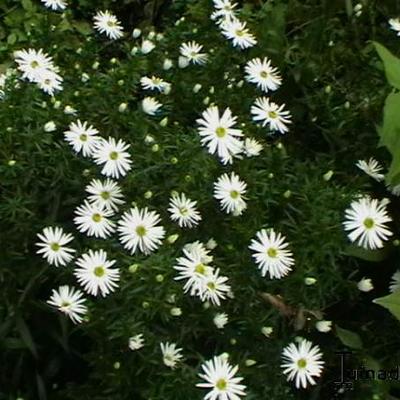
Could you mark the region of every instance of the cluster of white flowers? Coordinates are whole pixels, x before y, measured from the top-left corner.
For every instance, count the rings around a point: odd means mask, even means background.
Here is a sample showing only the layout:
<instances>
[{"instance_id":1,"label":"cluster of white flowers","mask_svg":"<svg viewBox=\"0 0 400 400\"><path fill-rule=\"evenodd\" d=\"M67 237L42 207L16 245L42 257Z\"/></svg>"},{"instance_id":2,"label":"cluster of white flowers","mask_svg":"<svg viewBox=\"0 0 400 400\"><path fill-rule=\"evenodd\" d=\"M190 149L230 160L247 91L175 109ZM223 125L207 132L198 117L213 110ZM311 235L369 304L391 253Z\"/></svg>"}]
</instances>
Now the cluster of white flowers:
<instances>
[{"instance_id":1,"label":"cluster of white flowers","mask_svg":"<svg viewBox=\"0 0 400 400\"><path fill-rule=\"evenodd\" d=\"M183 249L183 257L176 258L177 265L173 267L179 273L175 280L185 280L184 291L185 293L189 292L190 295L199 297L203 302L208 301L214 305L219 306L226 297L231 294L231 289L227 282L228 277L220 275L220 270L215 268L211 265L213 258L204 244L197 241L187 244Z\"/></svg>"},{"instance_id":2,"label":"cluster of white flowers","mask_svg":"<svg viewBox=\"0 0 400 400\"><path fill-rule=\"evenodd\" d=\"M59 68L54 65L52 58L41 49L37 50L31 48L26 50L25 49L16 51L14 55L18 70L22 72L22 78L37 85L44 92L52 96L58 91L62 90L63 78L58 74Z\"/></svg>"}]
</instances>

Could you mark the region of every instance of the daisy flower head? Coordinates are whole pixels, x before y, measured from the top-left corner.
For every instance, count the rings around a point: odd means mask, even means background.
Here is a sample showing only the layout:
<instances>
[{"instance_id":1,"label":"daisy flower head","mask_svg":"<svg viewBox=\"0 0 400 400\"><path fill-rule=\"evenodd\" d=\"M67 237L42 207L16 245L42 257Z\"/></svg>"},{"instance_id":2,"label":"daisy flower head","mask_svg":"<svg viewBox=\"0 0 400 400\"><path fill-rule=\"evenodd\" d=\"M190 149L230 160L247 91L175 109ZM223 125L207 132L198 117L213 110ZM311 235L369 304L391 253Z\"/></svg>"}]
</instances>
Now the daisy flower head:
<instances>
[{"instance_id":1,"label":"daisy flower head","mask_svg":"<svg viewBox=\"0 0 400 400\"><path fill-rule=\"evenodd\" d=\"M97 143L93 156L95 163L99 165L103 165L101 172L105 176L117 179L126 175L131 168L131 155L127 151L131 146L120 139L117 141L114 137L109 137L108 140L103 139Z\"/></svg>"},{"instance_id":2,"label":"daisy flower head","mask_svg":"<svg viewBox=\"0 0 400 400\"><path fill-rule=\"evenodd\" d=\"M22 78L27 80L31 82L37 82L41 75L50 70L51 72L54 68L54 65L52 59L48 54L44 53L42 49L37 50L29 48L31 49L25 50L25 49L16 51L14 54L15 60L18 65L18 69L23 73Z\"/></svg>"},{"instance_id":3,"label":"daisy flower head","mask_svg":"<svg viewBox=\"0 0 400 400\"><path fill-rule=\"evenodd\" d=\"M219 23L218 19L225 20L230 19L234 19L235 17L236 11L235 9L237 5L237 3L233 3L229 0L214 0L214 5L215 11L212 13L211 18L213 20L217 20Z\"/></svg>"},{"instance_id":4,"label":"daisy flower head","mask_svg":"<svg viewBox=\"0 0 400 400\"><path fill-rule=\"evenodd\" d=\"M400 290L400 271L398 270L392 275L389 288L389 291L392 293L396 291Z\"/></svg>"},{"instance_id":5,"label":"daisy flower head","mask_svg":"<svg viewBox=\"0 0 400 400\"><path fill-rule=\"evenodd\" d=\"M239 47L241 50L252 47L258 43L254 35L250 33L248 28L246 28L246 23L241 21L236 18L232 19L226 19L221 25L222 33L227 39L231 40L234 47Z\"/></svg>"},{"instance_id":6,"label":"daisy flower head","mask_svg":"<svg viewBox=\"0 0 400 400\"><path fill-rule=\"evenodd\" d=\"M197 387L208 389L209 391L203 399L212 400L240 400L240 398L246 396L245 390L246 386L240 383L244 378L236 376L238 370L238 366L231 366L226 358L221 356L215 356L214 358L205 362L202 366L202 372L198 376L206 382L197 383Z\"/></svg>"},{"instance_id":7,"label":"daisy flower head","mask_svg":"<svg viewBox=\"0 0 400 400\"><path fill-rule=\"evenodd\" d=\"M78 153L82 152L83 157L87 157L92 156L96 149L97 145L101 139L98 135L99 131L85 121L82 123L79 119L75 122L72 122L69 126L69 130L64 132L64 137L66 141L70 144L75 152Z\"/></svg>"},{"instance_id":8,"label":"daisy flower head","mask_svg":"<svg viewBox=\"0 0 400 400\"><path fill-rule=\"evenodd\" d=\"M75 211L76 217L74 218L74 222L77 226L80 232L85 233L89 236L94 236L97 238L102 238L104 239L108 237L113 233L115 229L114 224L109 218L114 214L113 211L105 209L104 207L89 203L86 199L83 205L79 206Z\"/></svg>"},{"instance_id":9,"label":"daisy flower head","mask_svg":"<svg viewBox=\"0 0 400 400\"><path fill-rule=\"evenodd\" d=\"M284 374L287 375L287 380L291 381L295 380L295 384L296 388L306 388L308 384L314 385L316 384L315 377L319 377L323 370L324 361L322 361L322 354L318 345L314 346L312 342L303 339L299 344L292 343L285 347L282 353L283 362L281 365Z\"/></svg>"},{"instance_id":10,"label":"daisy flower head","mask_svg":"<svg viewBox=\"0 0 400 400\"><path fill-rule=\"evenodd\" d=\"M256 58L252 59L245 65L246 79L248 82L256 84L261 90L265 92L274 91L278 89L282 83L282 79L277 68L273 67L270 60L266 56L264 59Z\"/></svg>"},{"instance_id":11,"label":"daisy flower head","mask_svg":"<svg viewBox=\"0 0 400 400\"><path fill-rule=\"evenodd\" d=\"M93 179L87 187L86 185L86 192L89 193L89 201L97 206L105 208L109 210L118 211L120 205L124 204L123 195L122 195L120 186L114 181L110 179L105 180L103 182L97 179Z\"/></svg>"},{"instance_id":12,"label":"daisy flower head","mask_svg":"<svg viewBox=\"0 0 400 400\"><path fill-rule=\"evenodd\" d=\"M256 233L256 239L252 239L249 249L253 251L253 257L258 266L261 271L261 275L265 277L267 273L271 279L280 279L285 276L291 271L294 264L294 260L292 252L288 248L289 245L286 241L286 237L276 232L272 229L268 230L263 229Z\"/></svg>"},{"instance_id":13,"label":"daisy flower head","mask_svg":"<svg viewBox=\"0 0 400 400\"><path fill-rule=\"evenodd\" d=\"M108 10L104 11L100 11L95 15L94 20L94 28L101 33L105 33L107 37L113 40L120 39L123 35L123 29L120 22L118 20L115 15L111 14Z\"/></svg>"},{"instance_id":14,"label":"daisy flower head","mask_svg":"<svg viewBox=\"0 0 400 400\"><path fill-rule=\"evenodd\" d=\"M160 346L163 358L163 361L166 366L172 369L176 368L177 364L181 361L183 357L181 353L182 352L182 348L177 348L177 345L174 343L165 342L167 343L160 343Z\"/></svg>"},{"instance_id":15,"label":"daisy flower head","mask_svg":"<svg viewBox=\"0 0 400 400\"><path fill-rule=\"evenodd\" d=\"M221 207L226 213L231 214L238 216L242 214L247 207L245 200L245 196L247 184L240 180L239 176L232 171L230 175L226 174L221 175L218 179L214 184L214 197L220 201Z\"/></svg>"},{"instance_id":16,"label":"daisy flower head","mask_svg":"<svg viewBox=\"0 0 400 400\"><path fill-rule=\"evenodd\" d=\"M397 36L400 36L400 19L398 18L391 18L393 19L389 19L389 21L390 29L395 30L393 31L397 32Z\"/></svg>"},{"instance_id":17,"label":"daisy flower head","mask_svg":"<svg viewBox=\"0 0 400 400\"><path fill-rule=\"evenodd\" d=\"M225 300L227 296L231 291L231 287L227 283L228 277L220 275L219 269L215 269L212 273L205 275L203 280L200 281L199 294L203 302L209 301L216 306L220 306L221 300Z\"/></svg>"},{"instance_id":18,"label":"daisy flower head","mask_svg":"<svg viewBox=\"0 0 400 400\"><path fill-rule=\"evenodd\" d=\"M218 329L223 329L226 324L228 323L229 319L227 314L225 313L218 313L214 315L213 322L217 328Z\"/></svg>"},{"instance_id":19,"label":"daisy flower head","mask_svg":"<svg viewBox=\"0 0 400 400\"><path fill-rule=\"evenodd\" d=\"M194 41L189 41L191 42L182 43L180 47L180 52L181 56L188 60L188 62L190 62L194 64L203 65L207 62L208 57L206 53L202 53L203 46L199 44Z\"/></svg>"},{"instance_id":20,"label":"daisy flower head","mask_svg":"<svg viewBox=\"0 0 400 400\"><path fill-rule=\"evenodd\" d=\"M115 264L115 260L107 260L107 253L103 250L93 251L89 249L88 253L83 254L76 262L77 267L74 272L75 275L79 283L86 292L94 296L100 294L104 297L115 290L118 286L118 282L120 278L120 274L119 269L111 267Z\"/></svg>"},{"instance_id":21,"label":"daisy flower head","mask_svg":"<svg viewBox=\"0 0 400 400\"><path fill-rule=\"evenodd\" d=\"M160 222L160 216L154 211L150 211L146 208L142 209L136 207L129 210L123 214L118 224L119 239L124 247L133 254L138 250L147 255L156 250L160 246L165 235L165 229L161 226L157 224Z\"/></svg>"},{"instance_id":22,"label":"daisy flower head","mask_svg":"<svg viewBox=\"0 0 400 400\"><path fill-rule=\"evenodd\" d=\"M263 145L253 138L246 138L244 142L243 149L244 154L248 157L254 157L259 155L263 149Z\"/></svg>"},{"instance_id":23,"label":"daisy flower head","mask_svg":"<svg viewBox=\"0 0 400 400\"><path fill-rule=\"evenodd\" d=\"M345 212L344 228L351 242L356 242L358 246L372 250L382 248L384 244L393 233L385 225L393 219L389 216L386 209L386 202L378 201L367 196L360 199L353 201Z\"/></svg>"},{"instance_id":24,"label":"daisy flower head","mask_svg":"<svg viewBox=\"0 0 400 400\"><path fill-rule=\"evenodd\" d=\"M37 254L41 254L44 259L51 265L60 266L65 266L74 258L73 253L74 255L75 250L67 246L65 246L75 238L70 234L65 234L62 229L58 227L54 228L50 227L47 227L43 229L42 233L36 234L41 241L35 244L40 248L37 252Z\"/></svg>"},{"instance_id":25,"label":"daisy flower head","mask_svg":"<svg viewBox=\"0 0 400 400\"><path fill-rule=\"evenodd\" d=\"M274 131L278 131L283 134L289 131L287 125L291 124L291 115L289 111L285 110L285 104L279 105L269 100L269 98L263 97L260 98L257 98L254 104L251 108L251 113L253 116L253 120L257 122L261 121L262 127L268 125L270 130Z\"/></svg>"},{"instance_id":26,"label":"daisy flower head","mask_svg":"<svg viewBox=\"0 0 400 400\"><path fill-rule=\"evenodd\" d=\"M65 285L66 286L60 286L57 291L53 289L52 294L50 298L47 303L55 307L60 311L67 315L74 323L82 323L83 317L87 312L87 308L84 304L86 300L83 298L83 294L81 291L69 286Z\"/></svg>"},{"instance_id":27,"label":"daisy flower head","mask_svg":"<svg viewBox=\"0 0 400 400\"><path fill-rule=\"evenodd\" d=\"M140 82L143 89L148 90L158 90L159 92L163 92L167 91L170 86L170 84L159 77L153 76L149 77L145 76L140 79Z\"/></svg>"},{"instance_id":28,"label":"daisy flower head","mask_svg":"<svg viewBox=\"0 0 400 400\"><path fill-rule=\"evenodd\" d=\"M232 163L233 157L239 155L243 150L243 141L240 139L243 135L242 130L233 127L236 123L237 117L233 116L230 109L226 108L221 116L217 106L211 106L204 111L201 118L196 121L199 126L198 128L198 132L201 137L201 144L207 147L209 154L217 154L223 164Z\"/></svg>"},{"instance_id":29,"label":"daisy flower head","mask_svg":"<svg viewBox=\"0 0 400 400\"><path fill-rule=\"evenodd\" d=\"M205 261L209 261L209 259L204 259L202 252L197 249L190 250L183 248L183 256L176 259L177 264L173 267L179 274L173 279L178 280L186 280L184 287L184 293L190 291L190 295L193 296L197 295L202 296L203 282L206 276L210 276L213 272L213 268Z\"/></svg>"},{"instance_id":30,"label":"daisy flower head","mask_svg":"<svg viewBox=\"0 0 400 400\"><path fill-rule=\"evenodd\" d=\"M181 193L171 197L168 210L170 214L171 220L176 221L180 227L185 228L191 228L197 225L201 219L201 216L196 206L197 202L187 198L185 194Z\"/></svg>"},{"instance_id":31,"label":"daisy flower head","mask_svg":"<svg viewBox=\"0 0 400 400\"><path fill-rule=\"evenodd\" d=\"M198 241L194 241L196 242L189 243L184 246L184 250L186 250L191 253L198 253L200 257L201 262L207 264L211 263L213 260L213 256L210 255L210 248Z\"/></svg>"},{"instance_id":32,"label":"daisy flower head","mask_svg":"<svg viewBox=\"0 0 400 400\"><path fill-rule=\"evenodd\" d=\"M141 105L142 103L142 110L147 114L152 116L156 115L156 114L162 106L163 105L154 98L155 97L150 97L148 96L143 99Z\"/></svg>"},{"instance_id":33,"label":"daisy flower head","mask_svg":"<svg viewBox=\"0 0 400 400\"><path fill-rule=\"evenodd\" d=\"M45 7L52 9L54 11L60 11L64 10L67 6L67 2L63 0L41 0Z\"/></svg>"},{"instance_id":34,"label":"daisy flower head","mask_svg":"<svg viewBox=\"0 0 400 400\"><path fill-rule=\"evenodd\" d=\"M48 70L44 70L36 79L37 84L40 89L51 96L54 96L55 92L64 90L62 85L63 79L60 75L53 71Z\"/></svg>"},{"instance_id":35,"label":"daisy flower head","mask_svg":"<svg viewBox=\"0 0 400 400\"><path fill-rule=\"evenodd\" d=\"M383 180L385 176L381 173L383 169L383 168L379 163L378 161L371 157L369 160L358 160L356 164L357 167L378 182Z\"/></svg>"},{"instance_id":36,"label":"daisy flower head","mask_svg":"<svg viewBox=\"0 0 400 400\"><path fill-rule=\"evenodd\" d=\"M128 346L130 350L134 351L138 350L144 346L144 341L143 334L138 334L129 338Z\"/></svg>"}]
</instances>

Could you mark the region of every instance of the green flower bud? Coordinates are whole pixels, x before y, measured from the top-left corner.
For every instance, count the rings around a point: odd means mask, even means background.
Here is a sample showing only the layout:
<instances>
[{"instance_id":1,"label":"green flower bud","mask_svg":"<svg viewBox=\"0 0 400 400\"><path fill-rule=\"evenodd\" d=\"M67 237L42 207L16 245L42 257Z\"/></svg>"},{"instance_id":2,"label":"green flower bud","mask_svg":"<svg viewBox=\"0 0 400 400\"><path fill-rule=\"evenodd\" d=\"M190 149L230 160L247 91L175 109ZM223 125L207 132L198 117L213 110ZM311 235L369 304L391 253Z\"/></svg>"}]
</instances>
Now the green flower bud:
<instances>
[{"instance_id":1,"label":"green flower bud","mask_svg":"<svg viewBox=\"0 0 400 400\"><path fill-rule=\"evenodd\" d=\"M140 264L133 264L129 266L129 269L128 269L131 274L133 274L137 272L140 266L138 265Z\"/></svg>"}]
</instances>

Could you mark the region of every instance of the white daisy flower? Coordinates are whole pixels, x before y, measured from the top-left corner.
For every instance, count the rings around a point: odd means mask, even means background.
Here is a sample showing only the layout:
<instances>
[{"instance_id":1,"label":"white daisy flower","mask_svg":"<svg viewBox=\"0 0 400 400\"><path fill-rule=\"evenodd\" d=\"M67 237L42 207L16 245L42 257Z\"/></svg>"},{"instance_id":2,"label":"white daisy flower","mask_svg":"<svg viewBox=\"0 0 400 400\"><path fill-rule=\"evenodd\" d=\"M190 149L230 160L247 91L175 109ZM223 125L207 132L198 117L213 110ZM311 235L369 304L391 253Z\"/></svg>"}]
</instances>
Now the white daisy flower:
<instances>
[{"instance_id":1,"label":"white daisy flower","mask_svg":"<svg viewBox=\"0 0 400 400\"><path fill-rule=\"evenodd\" d=\"M74 258L73 253L76 251L72 248L65 246L75 238L70 234L65 234L62 229L58 227L54 228L50 227L47 227L43 229L42 233L36 234L41 241L35 244L40 248L37 252L37 254L41 254L44 259L51 265L60 266L65 266Z\"/></svg>"},{"instance_id":2,"label":"white daisy flower","mask_svg":"<svg viewBox=\"0 0 400 400\"><path fill-rule=\"evenodd\" d=\"M62 81L63 83L63 78L59 75L52 71L46 70L37 77L36 82L39 88L46 93L52 96L58 91L62 91L63 90Z\"/></svg>"},{"instance_id":3,"label":"white daisy flower","mask_svg":"<svg viewBox=\"0 0 400 400\"><path fill-rule=\"evenodd\" d=\"M75 122L72 122L69 126L69 130L65 131L64 134L65 140L72 146L74 151L79 154L81 151L83 156L86 157L92 156L96 149L97 145L101 139L98 135L99 131L90 125L86 122L82 123L79 119Z\"/></svg>"},{"instance_id":4,"label":"white daisy flower","mask_svg":"<svg viewBox=\"0 0 400 400\"><path fill-rule=\"evenodd\" d=\"M357 284L357 288L361 291L364 292L368 292L374 289L374 287L371 279L363 277Z\"/></svg>"},{"instance_id":5,"label":"white daisy flower","mask_svg":"<svg viewBox=\"0 0 400 400\"><path fill-rule=\"evenodd\" d=\"M55 307L60 311L67 315L74 323L82 323L83 317L87 312L87 308L84 304L86 300L83 298L83 294L81 291L69 286L65 285L66 286L61 286L56 290L52 289L52 294L50 298L47 303Z\"/></svg>"},{"instance_id":6,"label":"white daisy flower","mask_svg":"<svg viewBox=\"0 0 400 400\"><path fill-rule=\"evenodd\" d=\"M384 247L384 243L392 234L385 224L393 220L388 216L386 208L386 203L379 202L377 199L372 199L368 197L364 197L351 203L345 214L346 219L343 224L346 231L349 231L348 236L351 242L357 242L357 245L361 246L366 249L376 249Z\"/></svg>"},{"instance_id":7,"label":"white daisy flower","mask_svg":"<svg viewBox=\"0 0 400 400\"><path fill-rule=\"evenodd\" d=\"M94 236L97 238L106 238L112 234L115 229L115 225L109 218L114 214L113 211L109 210L94 204L90 204L89 202L85 200L84 204L80 206L76 209L75 214L77 215L74 219L74 223L78 226L78 230L83 233L85 233L89 236Z\"/></svg>"},{"instance_id":8,"label":"white daisy flower","mask_svg":"<svg viewBox=\"0 0 400 400\"><path fill-rule=\"evenodd\" d=\"M221 26L223 35L230 40L231 40L234 47L238 47L243 50L244 49L252 47L257 44L256 38L250 33L248 28L246 28L246 23L241 21L236 18L231 19L227 19L223 22Z\"/></svg>"},{"instance_id":9,"label":"white daisy flower","mask_svg":"<svg viewBox=\"0 0 400 400\"><path fill-rule=\"evenodd\" d=\"M14 52L15 61L18 65L18 69L23 73L22 77L32 82L37 82L41 75L45 73L50 70L50 71L54 70L54 67L52 59L48 54L44 53L42 49L37 50L33 49L23 50L25 49Z\"/></svg>"},{"instance_id":10,"label":"white daisy flower","mask_svg":"<svg viewBox=\"0 0 400 400\"><path fill-rule=\"evenodd\" d=\"M246 156L250 158L250 157L254 157L259 155L263 149L263 145L253 138L246 138L244 142L243 151Z\"/></svg>"},{"instance_id":11,"label":"white daisy flower","mask_svg":"<svg viewBox=\"0 0 400 400\"><path fill-rule=\"evenodd\" d=\"M285 347L282 353L283 363L281 366L285 375L287 375L287 380L291 381L295 380L295 384L296 388L306 388L308 384L315 385L316 383L313 377L319 377L323 370L324 361L322 361L322 355L319 346L313 346L312 342L303 339L298 345L292 343Z\"/></svg>"},{"instance_id":12,"label":"white daisy flower","mask_svg":"<svg viewBox=\"0 0 400 400\"><path fill-rule=\"evenodd\" d=\"M226 313L218 313L214 315L213 322L217 328L218 329L223 329L224 327L228 322L229 321L228 316Z\"/></svg>"},{"instance_id":13,"label":"white daisy flower","mask_svg":"<svg viewBox=\"0 0 400 400\"><path fill-rule=\"evenodd\" d=\"M189 250L184 248L183 251L184 256L176 259L177 264L173 267L179 274L173 279L178 280L186 280L184 287L184 292L187 293L190 289L190 295L193 296L197 295L202 296L201 290L203 290L203 286L202 282L206 276L212 275L213 268L206 263L202 252L195 248ZM206 259L207 262L210 259Z\"/></svg>"},{"instance_id":14,"label":"white daisy flower","mask_svg":"<svg viewBox=\"0 0 400 400\"><path fill-rule=\"evenodd\" d=\"M142 54L148 54L156 47L154 43L152 41L148 40L143 40L141 45L141 49L140 49Z\"/></svg>"},{"instance_id":15,"label":"white daisy flower","mask_svg":"<svg viewBox=\"0 0 400 400\"><path fill-rule=\"evenodd\" d=\"M144 346L144 341L143 334L138 334L129 338L128 346L130 350L134 351L138 350Z\"/></svg>"},{"instance_id":16,"label":"white daisy flower","mask_svg":"<svg viewBox=\"0 0 400 400\"><path fill-rule=\"evenodd\" d=\"M4 99L5 95L5 93L4 89L5 89L8 76L5 74L0 74L0 99Z\"/></svg>"},{"instance_id":17,"label":"white daisy flower","mask_svg":"<svg viewBox=\"0 0 400 400\"><path fill-rule=\"evenodd\" d=\"M120 22L118 20L115 15L111 14L107 9L105 12L101 11L97 12L94 18L94 28L101 33L105 33L107 37L113 40L120 39L123 35L123 29Z\"/></svg>"},{"instance_id":18,"label":"white daisy flower","mask_svg":"<svg viewBox=\"0 0 400 400\"><path fill-rule=\"evenodd\" d=\"M126 175L131 168L131 155L127 151L131 146L120 139L119 138L118 143L114 137L109 137L108 140L101 140L97 145L92 157L97 165L104 165L101 172L104 176L115 178L117 179Z\"/></svg>"},{"instance_id":19,"label":"white daisy flower","mask_svg":"<svg viewBox=\"0 0 400 400\"><path fill-rule=\"evenodd\" d=\"M389 289L391 293L400 290L400 271L396 271L392 276L391 279Z\"/></svg>"},{"instance_id":20,"label":"white daisy flower","mask_svg":"<svg viewBox=\"0 0 400 400\"><path fill-rule=\"evenodd\" d=\"M190 62L194 64L203 65L207 62L208 57L206 53L202 53L201 51L203 47L203 46L193 41L184 43L180 46L180 52L181 56L188 60Z\"/></svg>"},{"instance_id":21,"label":"white daisy flower","mask_svg":"<svg viewBox=\"0 0 400 400\"><path fill-rule=\"evenodd\" d=\"M245 390L246 386L240 383L244 379L236 376L238 370L238 366L231 366L225 357L219 356L215 356L212 360L206 361L202 366L203 373L198 374L205 382L197 383L197 387L205 388L210 390L204 398L207 400L240 400L240 398L246 396Z\"/></svg>"},{"instance_id":22,"label":"white daisy flower","mask_svg":"<svg viewBox=\"0 0 400 400\"><path fill-rule=\"evenodd\" d=\"M237 3L233 3L229 0L214 0L214 5L215 11L211 14L211 19L214 20L223 19L221 20L234 19L235 17L236 11L235 9L237 5Z\"/></svg>"},{"instance_id":23,"label":"white daisy flower","mask_svg":"<svg viewBox=\"0 0 400 400\"><path fill-rule=\"evenodd\" d=\"M236 123L237 118L233 116L229 108L225 109L221 117L220 117L218 107L213 106L206 109L202 114L202 118L195 121L201 126L197 129L201 137L201 144L207 147L209 153L213 154L217 153L223 164L232 163L233 157L239 155L243 149L243 143L240 139L243 135L242 131L233 127Z\"/></svg>"},{"instance_id":24,"label":"white daisy flower","mask_svg":"<svg viewBox=\"0 0 400 400\"><path fill-rule=\"evenodd\" d=\"M121 188L119 186L114 180L108 179L103 182L97 179L93 179L87 187L86 185L86 192L89 193L88 200L92 203L100 207L103 207L110 210L118 211L120 205L124 204L123 196L121 192Z\"/></svg>"},{"instance_id":25,"label":"white daisy flower","mask_svg":"<svg viewBox=\"0 0 400 400\"><path fill-rule=\"evenodd\" d=\"M160 343L160 347L162 352L163 360L164 364L168 367L172 369L174 369L177 365L182 359L183 357L181 353L182 352L182 348L177 348L175 343L171 343L168 342L164 343Z\"/></svg>"},{"instance_id":26,"label":"white daisy flower","mask_svg":"<svg viewBox=\"0 0 400 400\"><path fill-rule=\"evenodd\" d=\"M201 262L207 264L211 263L213 260L213 256L210 255L210 249L202 243L198 241L194 241L196 242L189 243L184 246L184 250L194 253L198 253L200 257Z\"/></svg>"},{"instance_id":27,"label":"white daisy flower","mask_svg":"<svg viewBox=\"0 0 400 400\"><path fill-rule=\"evenodd\" d=\"M378 162L378 161L371 157L368 161L364 160L359 160L357 161L356 166L368 175L377 181L381 181L385 178L384 174L381 173L383 169L383 168Z\"/></svg>"},{"instance_id":28,"label":"white daisy flower","mask_svg":"<svg viewBox=\"0 0 400 400\"><path fill-rule=\"evenodd\" d=\"M289 130L287 126L289 124L291 124L291 116L289 111L284 110L285 104L283 104L280 106L273 102L269 98L263 97L256 99L255 104L251 108L251 114L253 114L253 120L259 122L257 121L262 121L261 123L263 127L267 125L269 126L270 130L277 131L281 133L285 133Z\"/></svg>"},{"instance_id":29,"label":"white daisy flower","mask_svg":"<svg viewBox=\"0 0 400 400\"><path fill-rule=\"evenodd\" d=\"M142 108L145 113L149 115L154 116L162 106L163 105L159 102L153 97L145 97L142 101Z\"/></svg>"},{"instance_id":30,"label":"white daisy flower","mask_svg":"<svg viewBox=\"0 0 400 400\"><path fill-rule=\"evenodd\" d=\"M252 59L245 65L246 79L248 82L256 84L259 88L265 92L274 91L278 89L282 83L282 79L277 68L273 67L270 60L266 56L264 59L256 58Z\"/></svg>"},{"instance_id":31,"label":"white daisy flower","mask_svg":"<svg viewBox=\"0 0 400 400\"><path fill-rule=\"evenodd\" d=\"M163 92L168 91L169 86L170 88L170 83L169 83L158 77L154 76L150 77L145 76L140 79L141 86L146 90L158 90L159 92Z\"/></svg>"},{"instance_id":32,"label":"white daisy flower","mask_svg":"<svg viewBox=\"0 0 400 400\"><path fill-rule=\"evenodd\" d=\"M50 8L55 11L58 11L63 10L66 8L67 4L67 2L63 0L41 0L45 7Z\"/></svg>"},{"instance_id":33,"label":"white daisy flower","mask_svg":"<svg viewBox=\"0 0 400 400\"><path fill-rule=\"evenodd\" d=\"M203 280L200 281L199 295L203 302L210 301L214 305L219 307L221 303L220 300L224 300L231 291L231 287L226 283L228 281L228 277L219 275L219 269L216 269L210 274L205 275Z\"/></svg>"},{"instance_id":34,"label":"white daisy flower","mask_svg":"<svg viewBox=\"0 0 400 400\"><path fill-rule=\"evenodd\" d=\"M226 213L235 215L236 216L241 215L247 207L245 200L245 196L247 184L240 180L239 176L232 172L231 172L230 176L226 173L220 176L214 184L214 197L220 201L221 207Z\"/></svg>"},{"instance_id":35,"label":"white daisy flower","mask_svg":"<svg viewBox=\"0 0 400 400\"><path fill-rule=\"evenodd\" d=\"M107 253L103 250L98 250L94 251L90 250L84 254L76 261L77 268L75 269L74 274L76 276L79 283L87 293L96 296L100 294L104 297L115 290L118 286L118 282L120 278L120 273L118 268L110 268L115 264L115 260L107 260Z\"/></svg>"},{"instance_id":36,"label":"white daisy flower","mask_svg":"<svg viewBox=\"0 0 400 400\"><path fill-rule=\"evenodd\" d=\"M142 209L135 207L124 213L118 223L119 238L125 249L129 250L133 255L138 249L146 255L147 255L156 250L160 246L165 235L165 231L163 227L158 225L160 221L160 217L155 211L150 211L146 208Z\"/></svg>"},{"instance_id":37,"label":"white daisy flower","mask_svg":"<svg viewBox=\"0 0 400 400\"><path fill-rule=\"evenodd\" d=\"M391 18L393 19L389 19L389 21L390 29L395 30L393 31L397 32L397 36L400 36L400 19L398 18Z\"/></svg>"},{"instance_id":38,"label":"white daisy flower","mask_svg":"<svg viewBox=\"0 0 400 400\"><path fill-rule=\"evenodd\" d=\"M290 245L285 240L285 236L275 232L273 229L267 230L263 229L256 233L256 239L252 239L249 249L253 251L253 257L258 265L258 267L261 271L261 275L265 277L267 273L271 279L280 279L285 276L291 271L294 264L294 260L292 252L286 248Z\"/></svg>"},{"instance_id":39,"label":"white daisy flower","mask_svg":"<svg viewBox=\"0 0 400 400\"><path fill-rule=\"evenodd\" d=\"M182 194L174 195L170 200L169 206L168 210L171 215L171 219L174 221L177 221L179 226L184 228L186 227L191 228L197 225L201 219L201 216L199 212L196 207L197 203L196 201L193 201L186 197L185 193L180 193Z\"/></svg>"}]
</instances>

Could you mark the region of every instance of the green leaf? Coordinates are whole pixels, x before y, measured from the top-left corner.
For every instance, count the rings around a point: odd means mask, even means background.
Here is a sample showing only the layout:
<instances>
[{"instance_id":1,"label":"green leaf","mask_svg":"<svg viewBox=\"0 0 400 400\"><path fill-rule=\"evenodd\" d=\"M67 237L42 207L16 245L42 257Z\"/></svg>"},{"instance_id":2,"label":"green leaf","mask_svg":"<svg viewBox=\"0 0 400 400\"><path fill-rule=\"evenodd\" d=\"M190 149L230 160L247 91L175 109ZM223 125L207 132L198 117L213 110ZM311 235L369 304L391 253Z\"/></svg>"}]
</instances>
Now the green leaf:
<instances>
[{"instance_id":1,"label":"green leaf","mask_svg":"<svg viewBox=\"0 0 400 400\"><path fill-rule=\"evenodd\" d=\"M346 346L355 349L362 349L363 347L362 341L360 337L357 333L341 328L340 327L336 325L335 327L336 329L336 333L341 342Z\"/></svg>"},{"instance_id":2,"label":"green leaf","mask_svg":"<svg viewBox=\"0 0 400 400\"><path fill-rule=\"evenodd\" d=\"M7 43L10 45L12 45L16 43L17 39L17 35L15 33L11 33L8 37L7 39Z\"/></svg>"},{"instance_id":3,"label":"green leaf","mask_svg":"<svg viewBox=\"0 0 400 400\"><path fill-rule=\"evenodd\" d=\"M32 11L33 9L33 4L31 0L21 0L21 3L23 7L26 11Z\"/></svg>"},{"instance_id":4,"label":"green leaf","mask_svg":"<svg viewBox=\"0 0 400 400\"><path fill-rule=\"evenodd\" d=\"M359 247L355 245L349 245L345 251L344 253L349 256L360 258L360 259L372 262L379 262L387 258L388 254L388 250L387 248L376 250L368 250L361 247Z\"/></svg>"},{"instance_id":5,"label":"green leaf","mask_svg":"<svg viewBox=\"0 0 400 400\"><path fill-rule=\"evenodd\" d=\"M397 291L389 295L379 298L373 300L373 303L377 304L387 309L400 321L400 291Z\"/></svg>"},{"instance_id":6,"label":"green leaf","mask_svg":"<svg viewBox=\"0 0 400 400\"><path fill-rule=\"evenodd\" d=\"M76 30L83 35L88 35L92 33L92 29L90 24L86 22L82 21L75 21L73 25Z\"/></svg>"},{"instance_id":7,"label":"green leaf","mask_svg":"<svg viewBox=\"0 0 400 400\"><path fill-rule=\"evenodd\" d=\"M17 316L16 321L16 325L22 340L29 349L35 358L37 359L38 357L36 346L33 339L30 331L24 320L19 316Z\"/></svg>"},{"instance_id":8,"label":"green leaf","mask_svg":"<svg viewBox=\"0 0 400 400\"><path fill-rule=\"evenodd\" d=\"M375 48L384 64L385 72L387 80L389 84L397 89L400 89L400 59L395 56L388 50L383 46L376 42L374 42Z\"/></svg>"}]
</instances>

